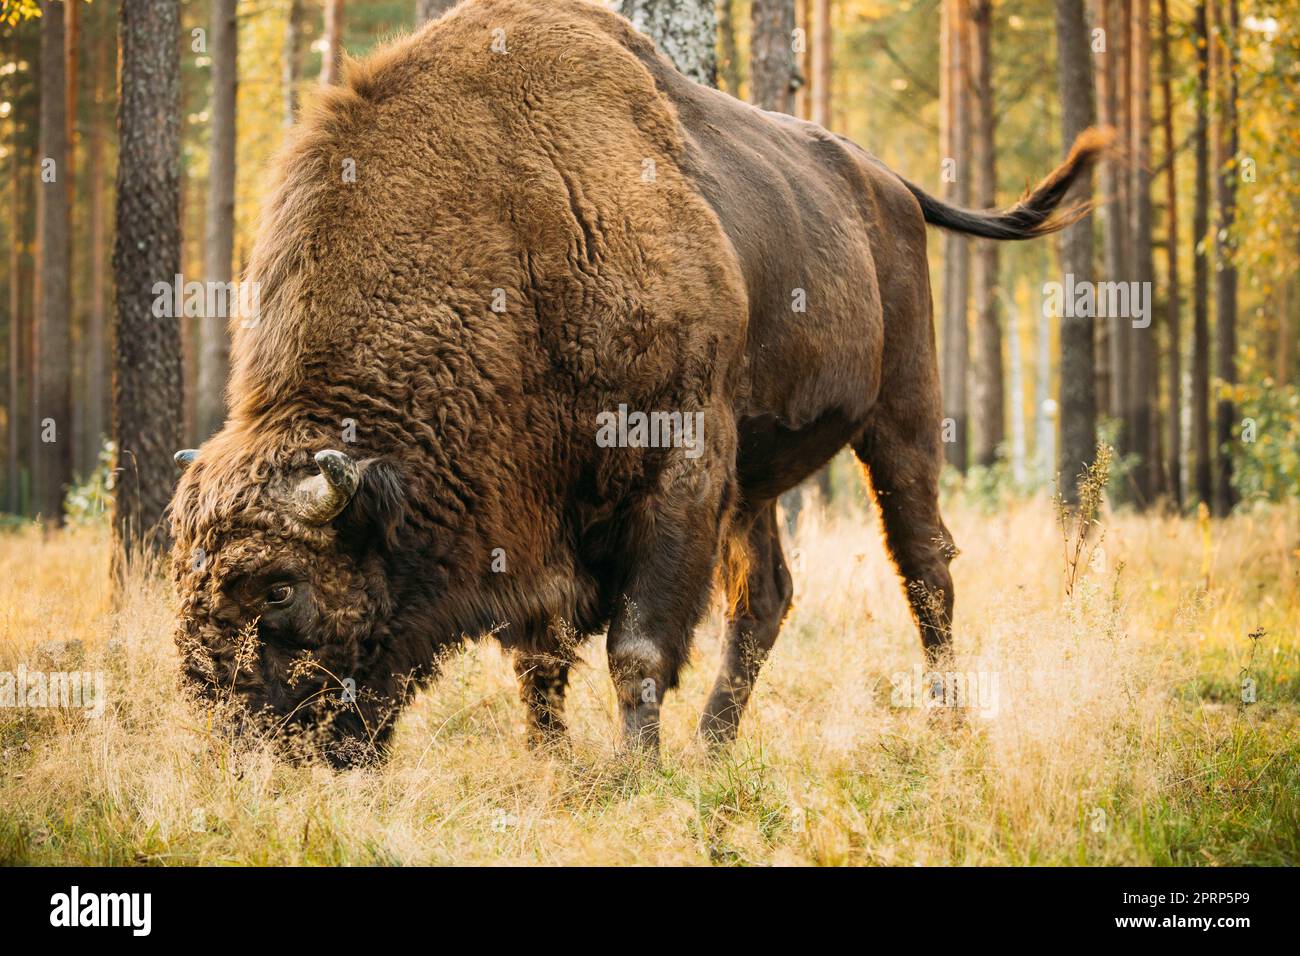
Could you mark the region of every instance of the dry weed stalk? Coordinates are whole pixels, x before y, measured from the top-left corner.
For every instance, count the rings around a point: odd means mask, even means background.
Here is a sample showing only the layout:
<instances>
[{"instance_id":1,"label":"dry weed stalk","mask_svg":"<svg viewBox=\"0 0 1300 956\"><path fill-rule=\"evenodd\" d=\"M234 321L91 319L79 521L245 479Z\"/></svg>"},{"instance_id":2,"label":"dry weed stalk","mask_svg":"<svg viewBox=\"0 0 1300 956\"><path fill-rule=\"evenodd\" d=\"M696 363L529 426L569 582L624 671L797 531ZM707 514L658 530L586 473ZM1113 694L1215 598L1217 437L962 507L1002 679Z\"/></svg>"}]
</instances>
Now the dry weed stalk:
<instances>
[{"instance_id":1,"label":"dry weed stalk","mask_svg":"<svg viewBox=\"0 0 1300 956\"><path fill-rule=\"evenodd\" d=\"M1113 456L1113 448L1104 442L1099 442L1094 459L1078 477L1078 503L1072 511L1059 492L1054 497L1054 504L1063 539L1065 571L1065 588L1067 597L1073 596L1078 577L1080 565L1089 561L1104 536L1104 532L1090 542L1090 534L1093 527L1100 527L1099 517Z\"/></svg>"}]
</instances>

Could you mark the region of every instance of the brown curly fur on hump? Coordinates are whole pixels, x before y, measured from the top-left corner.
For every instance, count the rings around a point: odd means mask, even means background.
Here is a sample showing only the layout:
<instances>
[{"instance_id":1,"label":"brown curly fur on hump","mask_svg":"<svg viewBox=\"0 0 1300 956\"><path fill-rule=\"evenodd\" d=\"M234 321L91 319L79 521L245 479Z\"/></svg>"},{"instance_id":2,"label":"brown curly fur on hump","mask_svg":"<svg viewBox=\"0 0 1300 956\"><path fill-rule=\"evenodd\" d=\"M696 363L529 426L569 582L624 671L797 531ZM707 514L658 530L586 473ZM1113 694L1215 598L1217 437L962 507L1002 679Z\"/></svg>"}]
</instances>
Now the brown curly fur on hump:
<instances>
[{"instance_id":1,"label":"brown curly fur on hump","mask_svg":"<svg viewBox=\"0 0 1300 956\"><path fill-rule=\"evenodd\" d=\"M204 452L194 480L210 474L191 522L235 506L279 467L308 468L307 451L337 443L344 418L357 421L356 452L393 455L421 466L408 479L431 484L422 502L434 520L486 519L483 499L500 492L510 504L543 505L574 452L568 444L580 406L608 407L591 395L647 400L646 408L700 405L715 386L707 361L737 344L739 322L719 332L714 311L744 295L715 217L674 166L683 143L671 109L639 62L602 30L546 4L476 1L361 62L347 61L344 83L314 97L275 163L270 197L247 276L260 284L261 321L234 330L230 425ZM493 29L504 29L510 55L492 54ZM656 187L648 191L642 179L645 159L655 160ZM492 312L494 297L505 297L506 312Z\"/></svg>"}]
</instances>

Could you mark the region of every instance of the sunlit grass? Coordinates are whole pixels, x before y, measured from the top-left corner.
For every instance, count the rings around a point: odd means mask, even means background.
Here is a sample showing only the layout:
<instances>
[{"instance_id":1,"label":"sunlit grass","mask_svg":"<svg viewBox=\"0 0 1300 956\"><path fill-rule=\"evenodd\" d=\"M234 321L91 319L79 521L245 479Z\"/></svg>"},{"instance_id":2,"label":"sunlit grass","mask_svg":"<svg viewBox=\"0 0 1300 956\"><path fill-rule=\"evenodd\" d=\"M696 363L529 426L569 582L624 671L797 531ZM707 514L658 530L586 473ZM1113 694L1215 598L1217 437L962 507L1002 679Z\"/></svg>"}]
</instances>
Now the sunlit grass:
<instances>
[{"instance_id":1,"label":"sunlit grass","mask_svg":"<svg viewBox=\"0 0 1300 956\"><path fill-rule=\"evenodd\" d=\"M1280 864L1300 861L1300 579L1300 509L1261 511L1210 525L1208 537L1193 519L1104 514L1104 536L1067 600L1064 587L1065 549L1049 503L1035 500L988 513L950 506L946 518L963 553L956 561L957 641L951 669L997 679L996 711L952 713L892 705L894 682L920 664L919 643L872 515L806 510L790 554L797 599L743 724L740 742L720 758L711 758L694 739L695 723L715 672L721 623L716 615L699 629L693 665L666 704L662 766L631 766L617 754L612 696L599 643L590 644L570 690L571 749L540 756L527 750L513 673L501 651L486 642L451 660L443 678L403 716L391 758L382 768L345 772L282 764L261 750L233 749L177 691L177 657L170 638L171 598L161 584L137 580L116 612L107 583L107 540L102 529L81 529L44 539L34 529L0 536L0 671L39 667L107 671L110 702L98 720L70 711L0 709L0 861L21 863L186 864L254 863L827 864ZM1256 703L1241 700L1245 678L1254 681Z\"/></svg>"}]
</instances>

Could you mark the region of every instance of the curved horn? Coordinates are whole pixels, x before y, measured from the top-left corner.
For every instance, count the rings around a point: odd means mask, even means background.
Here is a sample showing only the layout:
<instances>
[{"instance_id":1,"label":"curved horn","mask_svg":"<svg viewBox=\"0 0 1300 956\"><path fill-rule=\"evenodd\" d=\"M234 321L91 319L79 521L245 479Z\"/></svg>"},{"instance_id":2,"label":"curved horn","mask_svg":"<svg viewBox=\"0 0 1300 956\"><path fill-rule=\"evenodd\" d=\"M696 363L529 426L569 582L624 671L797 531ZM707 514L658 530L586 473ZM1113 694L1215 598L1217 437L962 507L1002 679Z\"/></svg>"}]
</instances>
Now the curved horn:
<instances>
[{"instance_id":1,"label":"curved horn","mask_svg":"<svg viewBox=\"0 0 1300 956\"><path fill-rule=\"evenodd\" d=\"M322 450L314 456L321 473L302 480L295 489L294 502L299 517L308 524L321 525L333 520L345 507L358 487L360 471L356 463L345 453L335 450Z\"/></svg>"},{"instance_id":2,"label":"curved horn","mask_svg":"<svg viewBox=\"0 0 1300 956\"><path fill-rule=\"evenodd\" d=\"M198 453L198 449L183 449L176 452L173 457L175 463L178 469L183 472L196 460Z\"/></svg>"}]
</instances>

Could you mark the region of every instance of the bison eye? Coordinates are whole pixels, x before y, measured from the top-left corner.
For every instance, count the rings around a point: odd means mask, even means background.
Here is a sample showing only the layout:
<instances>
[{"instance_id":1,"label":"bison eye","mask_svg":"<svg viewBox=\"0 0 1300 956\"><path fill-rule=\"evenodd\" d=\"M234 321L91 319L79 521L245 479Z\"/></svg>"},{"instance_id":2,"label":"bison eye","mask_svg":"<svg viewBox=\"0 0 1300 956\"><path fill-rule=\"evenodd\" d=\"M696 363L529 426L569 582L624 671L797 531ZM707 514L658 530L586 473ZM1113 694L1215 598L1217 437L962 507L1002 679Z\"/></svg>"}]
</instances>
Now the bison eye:
<instances>
[{"instance_id":1,"label":"bison eye","mask_svg":"<svg viewBox=\"0 0 1300 956\"><path fill-rule=\"evenodd\" d=\"M265 598L267 604L275 606L287 604L293 596L293 587L288 584L278 584L269 589Z\"/></svg>"}]
</instances>

